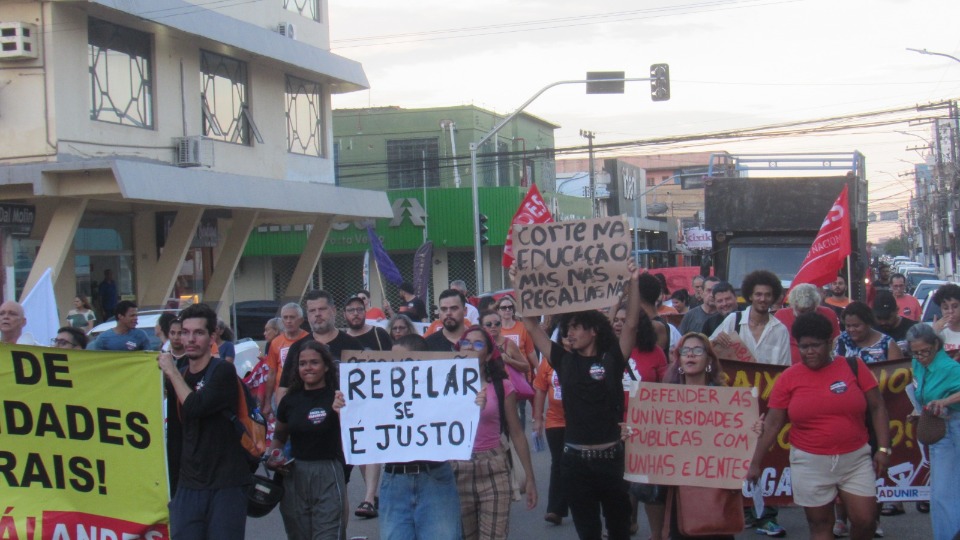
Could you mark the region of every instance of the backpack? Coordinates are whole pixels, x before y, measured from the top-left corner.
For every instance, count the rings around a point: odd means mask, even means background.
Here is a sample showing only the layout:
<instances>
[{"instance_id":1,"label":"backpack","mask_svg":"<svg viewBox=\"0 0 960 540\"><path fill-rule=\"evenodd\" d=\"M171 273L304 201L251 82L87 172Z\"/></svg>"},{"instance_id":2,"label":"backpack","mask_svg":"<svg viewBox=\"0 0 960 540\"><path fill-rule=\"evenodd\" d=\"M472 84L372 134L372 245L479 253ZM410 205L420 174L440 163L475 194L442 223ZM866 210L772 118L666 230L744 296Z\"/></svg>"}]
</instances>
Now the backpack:
<instances>
[{"instance_id":1,"label":"backpack","mask_svg":"<svg viewBox=\"0 0 960 540\"><path fill-rule=\"evenodd\" d=\"M240 436L240 443L245 452L247 459L252 471L256 469L266 451L267 445L266 433L267 429L266 422L261 413L258 405L246 384L241 380L239 376L235 375L237 387L237 401L235 405L222 411L223 416L231 422ZM206 381L210 374L224 361L215 357L210 360L202 381ZM188 367L184 367L180 374L185 374ZM180 405L178 401L178 412Z\"/></svg>"}]
</instances>

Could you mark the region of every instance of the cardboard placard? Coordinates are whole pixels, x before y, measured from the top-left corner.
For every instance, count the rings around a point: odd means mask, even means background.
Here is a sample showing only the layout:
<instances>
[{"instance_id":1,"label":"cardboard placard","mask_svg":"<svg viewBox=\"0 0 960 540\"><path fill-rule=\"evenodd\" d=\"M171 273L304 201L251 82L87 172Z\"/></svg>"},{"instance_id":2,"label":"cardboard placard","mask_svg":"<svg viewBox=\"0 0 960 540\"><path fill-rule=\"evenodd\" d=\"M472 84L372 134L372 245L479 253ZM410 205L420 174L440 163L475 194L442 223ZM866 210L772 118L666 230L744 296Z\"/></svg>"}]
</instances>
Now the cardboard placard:
<instances>
[{"instance_id":1,"label":"cardboard placard","mask_svg":"<svg viewBox=\"0 0 960 540\"><path fill-rule=\"evenodd\" d=\"M347 404L340 412L341 436L346 462L355 465L422 460L437 461L470 459L480 414L475 398L482 387L478 358L456 353L402 353L371 351L344 351L339 370L341 390Z\"/></svg>"},{"instance_id":2,"label":"cardboard placard","mask_svg":"<svg viewBox=\"0 0 960 540\"><path fill-rule=\"evenodd\" d=\"M623 217L613 217L513 226L514 255L518 272L515 285L518 290L519 310L524 316L563 313L610 307L617 302L629 278L628 264L631 259L631 240Z\"/></svg>"},{"instance_id":3,"label":"cardboard placard","mask_svg":"<svg viewBox=\"0 0 960 540\"><path fill-rule=\"evenodd\" d=\"M729 346L725 346L713 341L711 343L719 359L724 360L728 360L744 362L756 362L756 359L748 347L743 343L738 334L730 332L726 332L727 336L729 337L731 342Z\"/></svg>"},{"instance_id":4,"label":"cardboard placard","mask_svg":"<svg viewBox=\"0 0 960 540\"><path fill-rule=\"evenodd\" d=\"M635 482L669 485L685 485L731 489L741 489L758 439L752 428L759 415L758 401L749 388L740 388L651 383L641 382L629 399L627 424L636 430L626 443L626 464L625 479Z\"/></svg>"}]
</instances>

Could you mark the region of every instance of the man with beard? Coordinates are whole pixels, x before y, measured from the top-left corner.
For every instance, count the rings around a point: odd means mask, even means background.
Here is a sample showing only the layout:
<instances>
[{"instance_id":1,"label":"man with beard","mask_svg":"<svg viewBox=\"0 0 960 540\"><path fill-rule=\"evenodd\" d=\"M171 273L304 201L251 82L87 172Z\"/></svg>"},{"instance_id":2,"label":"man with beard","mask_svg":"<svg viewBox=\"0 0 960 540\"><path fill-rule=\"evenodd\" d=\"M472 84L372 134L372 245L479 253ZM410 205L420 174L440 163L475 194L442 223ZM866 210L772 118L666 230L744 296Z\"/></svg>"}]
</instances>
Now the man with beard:
<instances>
[{"instance_id":1,"label":"man with beard","mask_svg":"<svg viewBox=\"0 0 960 540\"><path fill-rule=\"evenodd\" d=\"M157 363L167 380L168 410L168 431L182 431L182 447L177 488L169 507L171 536L182 539L227 538L243 538L245 531L248 487L251 477L246 455L228 411L238 415L247 411L234 411L237 401L238 384L235 368L222 360L212 358L211 345L217 322L216 312L204 304L194 304L185 309L181 314L186 353L190 363L180 372L171 353L158 355Z\"/></svg>"},{"instance_id":2,"label":"man with beard","mask_svg":"<svg viewBox=\"0 0 960 540\"><path fill-rule=\"evenodd\" d=\"M365 316L366 310L364 302L362 298L355 296L347 301L344 308L344 315L347 325L346 333L355 338L362 344L364 350L373 350L382 351L391 350L392 342L388 332L382 328L367 324Z\"/></svg>"},{"instance_id":3,"label":"man with beard","mask_svg":"<svg viewBox=\"0 0 960 540\"><path fill-rule=\"evenodd\" d=\"M679 329L680 334L683 335L689 332L701 332L706 321L717 312L715 301L712 294L715 286L720 282L719 278L712 276L705 279L701 276L696 276L700 278L700 287L697 291L703 301L700 305L691 308L684 316L681 322ZM694 281L695 288L698 282Z\"/></svg>"},{"instance_id":4,"label":"man with beard","mask_svg":"<svg viewBox=\"0 0 960 540\"><path fill-rule=\"evenodd\" d=\"M877 290L891 290L891 272L890 265L886 263L880 263L878 270L878 274L877 279L871 282L868 287L867 296L867 302L872 307Z\"/></svg>"},{"instance_id":5,"label":"man with beard","mask_svg":"<svg viewBox=\"0 0 960 540\"><path fill-rule=\"evenodd\" d=\"M843 275L838 275L835 280L830 286L829 291L829 295L824 299L824 303L833 309L839 318L844 308L851 302L847 292L847 284L846 279Z\"/></svg>"},{"instance_id":6,"label":"man with beard","mask_svg":"<svg viewBox=\"0 0 960 540\"><path fill-rule=\"evenodd\" d=\"M392 341L387 331L382 328L373 326L366 323L366 307L363 298L356 296L347 300L344 309L344 314L347 325L346 334L360 342L364 350L388 351L392 349ZM363 465L360 468L365 481L366 489L364 499L354 513L357 517L370 518L378 517L378 504L377 489L380 483L381 466L377 464Z\"/></svg>"},{"instance_id":7,"label":"man with beard","mask_svg":"<svg viewBox=\"0 0 960 540\"><path fill-rule=\"evenodd\" d=\"M890 336L900 346L902 351L909 351L906 335L908 330L918 322L900 315L899 306L894 294L888 291L877 291L874 301L873 310L876 323L875 329L882 333Z\"/></svg>"},{"instance_id":8,"label":"man with beard","mask_svg":"<svg viewBox=\"0 0 960 540\"><path fill-rule=\"evenodd\" d=\"M448 289L440 293L438 304L440 317L443 325L442 330L433 334L426 338L428 350L438 352L448 352L453 351L463 335L466 329L464 325L465 309L466 300L462 293L454 289Z\"/></svg>"}]
</instances>

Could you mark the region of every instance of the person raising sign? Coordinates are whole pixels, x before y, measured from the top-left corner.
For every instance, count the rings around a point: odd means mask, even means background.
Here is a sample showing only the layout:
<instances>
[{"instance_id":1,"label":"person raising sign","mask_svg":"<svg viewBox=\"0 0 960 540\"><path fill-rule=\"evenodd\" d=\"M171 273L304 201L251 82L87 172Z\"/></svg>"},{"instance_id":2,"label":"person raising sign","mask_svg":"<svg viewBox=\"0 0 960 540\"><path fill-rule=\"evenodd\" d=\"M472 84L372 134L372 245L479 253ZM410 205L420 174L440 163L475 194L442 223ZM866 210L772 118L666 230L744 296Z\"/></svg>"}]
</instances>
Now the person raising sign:
<instances>
[{"instance_id":1,"label":"person raising sign","mask_svg":"<svg viewBox=\"0 0 960 540\"><path fill-rule=\"evenodd\" d=\"M594 310L571 313L565 321L571 351L566 351L561 344L551 341L535 317L525 316L521 320L535 344L555 370L560 382L566 423L561 471L561 478L568 498L575 527L580 539L600 539L602 534L601 507L610 540L626 540L630 538L630 503L624 479L625 460L621 426L624 416L622 376L627 365L626 359L634 347L639 313L639 293L637 282L640 273L631 261L629 268L630 273L627 317L618 342L608 317ZM512 284L517 283L517 268L512 266L509 273Z\"/></svg>"}]
</instances>

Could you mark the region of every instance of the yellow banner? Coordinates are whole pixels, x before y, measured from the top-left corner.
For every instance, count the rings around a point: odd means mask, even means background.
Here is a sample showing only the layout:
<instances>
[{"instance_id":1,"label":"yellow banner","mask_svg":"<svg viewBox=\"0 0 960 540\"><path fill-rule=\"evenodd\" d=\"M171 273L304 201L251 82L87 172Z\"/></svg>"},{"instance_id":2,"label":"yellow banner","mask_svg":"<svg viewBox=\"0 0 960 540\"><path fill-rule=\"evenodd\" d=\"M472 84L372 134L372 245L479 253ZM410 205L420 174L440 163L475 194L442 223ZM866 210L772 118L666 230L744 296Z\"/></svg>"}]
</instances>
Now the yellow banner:
<instances>
[{"instance_id":1,"label":"yellow banner","mask_svg":"<svg viewBox=\"0 0 960 540\"><path fill-rule=\"evenodd\" d=\"M34 540L92 538L131 538L162 540L168 539L168 480L166 471L163 416L162 377L156 365L156 353L81 351L0 344L0 513L0 539Z\"/></svg>"}]
</instances>

